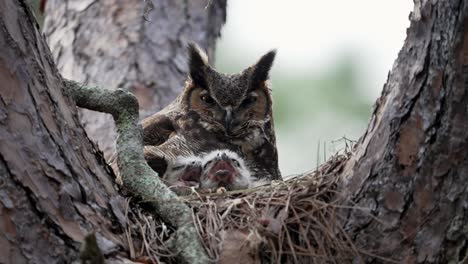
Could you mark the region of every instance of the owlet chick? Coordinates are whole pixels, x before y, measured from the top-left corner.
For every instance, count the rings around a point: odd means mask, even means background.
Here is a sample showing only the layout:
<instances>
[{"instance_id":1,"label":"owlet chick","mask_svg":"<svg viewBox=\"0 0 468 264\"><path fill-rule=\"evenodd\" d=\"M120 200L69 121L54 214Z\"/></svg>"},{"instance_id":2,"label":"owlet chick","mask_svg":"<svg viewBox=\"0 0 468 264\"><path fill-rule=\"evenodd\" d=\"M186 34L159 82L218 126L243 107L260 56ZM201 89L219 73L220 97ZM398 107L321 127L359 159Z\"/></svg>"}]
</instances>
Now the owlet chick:
<instances>
[{"instance_id":1,"label":"owlet chick","mask_svg":"<svg viewBox=\"0 0 468 264\"><path fill-rule=\"evenodd\" d=\"M198 157L194 156L188 157L179 157L172 163L168 166L163 176L163 181L169 186L198 186L202 172L202 159Z\"/></svg>"},{"instance_id":2,"label":"owlet chick","mask_svg":"<svg viewBox=\"0 0 468 264\"><path fill-rule=\"evenodd\" d=\"M224 187L228 190L235 190L251 188L264 184L265 180L260 180L252 177L250 171L246 166L243 159L237 153L227 150L216 150L203 156L202 161L203 170L200 179L199 187L202 189L216 189L220 187Z\"/></svg>"}]
</instances>

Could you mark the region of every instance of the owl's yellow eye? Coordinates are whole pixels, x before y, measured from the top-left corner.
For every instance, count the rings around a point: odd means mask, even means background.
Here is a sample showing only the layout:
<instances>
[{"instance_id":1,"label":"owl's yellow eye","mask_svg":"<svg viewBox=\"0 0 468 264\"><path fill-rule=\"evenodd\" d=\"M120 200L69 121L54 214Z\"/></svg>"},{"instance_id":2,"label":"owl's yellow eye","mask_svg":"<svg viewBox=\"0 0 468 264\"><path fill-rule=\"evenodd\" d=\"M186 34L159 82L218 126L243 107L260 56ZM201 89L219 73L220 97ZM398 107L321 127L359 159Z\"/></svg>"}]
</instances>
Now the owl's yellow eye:
<instances>
[{"instance_id":1,"label":"owl's yellow eye","mask_svg":"<svg viewBox=\"0 0 468 264\"><path fill-rule=\"evenodd\" d=\"M200 99L207 104L212 105L210 104L214 104L214 102L215 102L213 98L208 95L202 95L201 94Z\"/></svg>"}]
</instances>

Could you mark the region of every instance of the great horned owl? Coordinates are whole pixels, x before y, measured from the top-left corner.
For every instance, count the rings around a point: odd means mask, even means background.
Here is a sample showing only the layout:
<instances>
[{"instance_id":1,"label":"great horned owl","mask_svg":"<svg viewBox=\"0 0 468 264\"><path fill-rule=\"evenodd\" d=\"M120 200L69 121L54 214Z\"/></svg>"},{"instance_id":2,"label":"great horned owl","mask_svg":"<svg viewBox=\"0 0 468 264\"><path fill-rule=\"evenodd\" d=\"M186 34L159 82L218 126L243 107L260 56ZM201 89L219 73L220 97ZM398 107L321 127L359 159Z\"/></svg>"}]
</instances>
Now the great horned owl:
<instances>
[{"instance_id":1,"label":"great horned owl","mask_svg":"<svg viewBox=\"0 0 468 264\"><path fill-rule=\"evenodd\" d=\"M181 94L170 104L159 112L143 120L143 137L145 148L145 157L152 168L163 175L168 163L177 156L200 155L218 149L228 149L239 154L244 160L253 178L269 180L281 180L281 175L278 166L278 157L273 122L271 93L268 82L269 74L276 52L273 50L262 56L257 63L237 74L227 74L219 73L209 65L206 54L195 44L189 44L188 48L189 56L189 77Z\"/></svg>"},{"instance_id":2,"label":"great horned owl","mask_svg":"<svg viewBox=\"0 0 468 264\"><path fill-rule=\"evenodd\" d=\"M202 174L202 170L203 164L201 158L196 156L191 156L187 157L179 157L169 164L163 176L163 181L169 186L199 186L200 178Z\"/></svg>"},{"instance_id":3,"label":"great horned owl","mask_svg":"<svg viewBox=\"0 0 468 264\"><path fill-rule=\"evenodd\" d=\"M262 185L266 182L262 179L256 179L252 177L249 170L241 157L234 152L227 150L216 150L207 154L202 157L202 172L200 176L199 185L200 189L216 189L220 187L223 187L228 190L236 190L250 188Z\"/></svg>"},{"instance_id":4,"label":"great horned owl","mask_svg":"<svg viewBox=\"0 0 468 264\"><path fill-rule=\"evenodd\" d=\"M268 182L262 179L253 178L243 159L237 154L229 150L216 150L200 156L193 155L185 157L181 156L170 162L163 176L164 183L173 188L184 187L199 187L202 191L211 190L216 190L221 187L223 187L228 190L236 190L250 188L262 185Z\"/></svg>"}]
</instances>

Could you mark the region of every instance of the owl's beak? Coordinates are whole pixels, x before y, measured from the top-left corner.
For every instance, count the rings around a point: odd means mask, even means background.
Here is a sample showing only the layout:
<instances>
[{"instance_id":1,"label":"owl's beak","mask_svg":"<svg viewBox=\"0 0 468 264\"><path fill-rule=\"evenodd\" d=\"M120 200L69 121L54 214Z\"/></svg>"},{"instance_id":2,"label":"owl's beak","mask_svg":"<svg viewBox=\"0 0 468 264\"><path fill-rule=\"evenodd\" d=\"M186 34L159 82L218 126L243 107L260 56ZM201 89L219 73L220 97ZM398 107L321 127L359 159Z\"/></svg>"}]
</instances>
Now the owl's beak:
<instances>
[{"instance_id":1,"label":"owl's beak","mask_svg":"<svg viewBox=\"0 0 468 264\"><path fill-rule=\"evenodd\" d=\"M228 107L226 107L224 112L223 119L223 126L225 127L226 131L229 131L231 127L232 121L232 108Z\"/></svg>"}]
</instances>

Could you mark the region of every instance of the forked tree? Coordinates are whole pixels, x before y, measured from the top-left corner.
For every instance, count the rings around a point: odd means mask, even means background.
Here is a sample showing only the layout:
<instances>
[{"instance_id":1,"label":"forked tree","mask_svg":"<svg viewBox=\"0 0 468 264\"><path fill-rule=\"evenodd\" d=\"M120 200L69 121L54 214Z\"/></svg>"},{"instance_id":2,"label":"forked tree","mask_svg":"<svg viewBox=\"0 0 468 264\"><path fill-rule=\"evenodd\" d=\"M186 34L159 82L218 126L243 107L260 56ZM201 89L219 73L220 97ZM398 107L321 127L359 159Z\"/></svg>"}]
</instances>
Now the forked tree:
<instances>
[{"instance_id":1,"label":"forked tree","mask_svg":"<svg viewBox=\"0 0 468 264\"><path fill-rule=\"evenodd\" d=\"M213 256L226 263L233 259L248 263L266 259L277 262L321 263L326 262L468 263L468 95L466 69L468 62L468 0L416 1L406 39L380 96L375 105L367 130L346 158L322 168L324 175L314 174L312 180L290 182L257 190L256 199L260 207L265 196L271 200L287 198L270 218L254 219L264 228L251 226L257 233L246 233L240 223L220 232L225 239L224 247L217 252L210 245L198 252L192 252L194 225L187 216L189 206L198 207L197 215L217 213L214 220L241 219L255 210L245 204L254 195L244 193L241 200L233 194L217 198L218 211L209 210L192 201L182 202L166 189L143 165L138 135L138 104L133 96L118 87L135 92L142 115L160 108L177 94L185 77L183 42L188 38L199 41L211 54L225 16L225 3L211 0L209 5L193 1L170 1L154 3L152 12L146 12L144 1L49 1L47 9L51 16L46 22L46 31L56 63L32 14L23 0L1 0L0 5L0 223L0 255L3 263L64 263L86 259L95 263L130 263L137 254L135 249L149 241L140 241L130 233L125 199L118 190L111 172L99 150L88 138L79 122L77 105L112 113L121 134L118 151L128 166L124 172L124 188L154 206L145 208L156 217L151 221L164 222L175 231L167 241L168 248L177 248L181 260L203 263ZM304 197L321 195L320 175L331 183L326 196L309 203ZM171 202L177 205L182 218L172 223L164 213L174 216L165 206ZM308 218L310 212L320 213L319 201L324 207L338 209L322 218ZM141 176L155 188L149 192L133 181ZM80 82L106 88L97 90L63 79L62 75ZM206 246L209 240L199 224L211 224L205 219L196 224ZM297 230L308 234L323 234L323 241L311 235L308 240L298 235ZM330 258L335 254L342 259L342 252L350 252L347 260ZM123 102L120 108L108 103L114 99ZM239 247L239 241L248 241L251 248ZM310 254L305 254L298 245L304 246ZM342 240L342 244L324 242ZM105 135L111 130L97 130ZM299 221L304 218L310 220L308 224ZM283 242L291 248L281 247Z\"/></svg>"}]
</instances>

